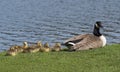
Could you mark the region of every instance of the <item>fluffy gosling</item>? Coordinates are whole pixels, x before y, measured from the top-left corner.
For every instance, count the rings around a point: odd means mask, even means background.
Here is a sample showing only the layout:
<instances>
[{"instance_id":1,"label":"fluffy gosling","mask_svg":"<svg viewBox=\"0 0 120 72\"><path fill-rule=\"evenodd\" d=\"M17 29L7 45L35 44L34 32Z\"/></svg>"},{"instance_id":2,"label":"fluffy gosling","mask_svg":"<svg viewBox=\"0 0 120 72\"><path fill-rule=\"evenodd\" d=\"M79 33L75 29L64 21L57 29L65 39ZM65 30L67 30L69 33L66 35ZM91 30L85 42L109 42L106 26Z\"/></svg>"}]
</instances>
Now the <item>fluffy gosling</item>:
<instances>
[{"instance_id":1,"label":"fluffy gosling","mask_svg":"<svg viewBox=\"0 0 120 72\"><path fill-rule=\"evenodd\" d=\"M10 48L7 52L5 56L16 56L17 55L17 51L13 46L11 47Z\"/></svg>"},{"instance_id":2,"label":"fluffy gosling","mask_svg":"<svg viewBox=\"0 0 120 72\"><path fill-rule=\"evenodd\" d=\"M55 44L52 49L52 51L57 51L57 52L61 50L61 44L59 43L55 43Z\"/></svg>"},{"instance_id":3,"label":"fluffy gosling","mask_svg":"<svg viewBox=\"0 0 120 72\"><path fill-rule=\"evenodd\" d=\"M40 50L43 52L50 52L50 48L48 43L45 43L43 48Z\"/></svg>"},{"instance_id":4,"label":"fluffy gosling","mask_svg":"<svg viewBox=\"0 0 120 72\"><path fill-rule=\"evenodd\" d=\"M41 42L39 41L34 45L29 46L26 50L25 48L23 52L26 53L28 52L33 53L38 52L42 46Z\"/></svg>"}]
</instances>

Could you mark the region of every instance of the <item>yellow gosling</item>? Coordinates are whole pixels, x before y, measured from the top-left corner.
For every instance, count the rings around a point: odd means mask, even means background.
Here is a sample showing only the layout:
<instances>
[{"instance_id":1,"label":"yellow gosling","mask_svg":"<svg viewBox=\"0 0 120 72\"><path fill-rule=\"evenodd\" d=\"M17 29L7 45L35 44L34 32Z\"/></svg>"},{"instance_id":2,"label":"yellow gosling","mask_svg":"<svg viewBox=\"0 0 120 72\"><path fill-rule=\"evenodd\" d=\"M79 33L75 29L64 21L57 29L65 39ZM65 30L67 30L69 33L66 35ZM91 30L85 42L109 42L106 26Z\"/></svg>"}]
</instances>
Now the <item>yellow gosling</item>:
<instances>
[{"instance_id":1,"label":"yellow gosling","mask_svg":"<svg viewBox=\"0 0 120 72\"><path fill-rule=\"evenodd\" d=\"M23 42L23 46L14 45L10 47L11 48L7 51L6 55L9 56L13 56L17 55L17 53L23 52L24 49L28 48L28 46L27 42Z\"/></svg>"},{"instance_id":2,"label":"yellow gosling","mask_svg":"<svg viewBox=\"0 0 120 72\"><path fill-rule=\"evenodd\" d=\"M41 41L38 41L37 44L38 47L42 47L42 45Z\"/></svg>"},{"instance_id":3,"label":"yellow gosling","mask_svg":"<svg viewBox=\"0 0 120 72\"><path fill-rule=\"evenodd\" d=\"M42 51L43 46L40 40L39 42L38 40L37 44L37 48L39 48L39 51Z\"/></svg>"},{"instance_id":4,"label":"yellow gosling","mask_svg":"<svg viewBox=\"0 0 120 72\"><path fill-rule=\"evenodd\" d=\"M24 49L24 53L28 52L33 53L38 52L40 49L42 45L40 41L39 41L34 45L29 46L27 49Z\"/></svg>"},{"instance_id":5,"label":"yellow gosling","mask_svg":"<svg viewBox=\"0 0 120 72\"><path fill-rule=\"evenodd\" d=\"M16 56L17 55L17 51L13 46L7 51L6 56Z\"/></svg>"},{"instance_id":6,"label":"yellow gosling","mask_svg":"<svg viewBox=\"0 0 120 72\"><path fill-rule=\"evenodd\" d=\"M48 43L45 43L43 48L40 50L43 52L50 52L50 48Z\"/></svg>"},{"instance_id":7,"label":"yellow gosling","mask_svg":"<svg viewBox=\"0 0 120 72\"><path fill-rule=\"evenodd\" d=\"M61 49L61 44L59 43L55 43L55 44L52 49L52 51L60 51Z\"/></svg>"},{"instance_id":8,"label":"yellow gosling","mask_svg":"<svg viewBox=\"0 0 120 72\"><path fill-rule=\"evenodd\" d=\"M23 46L17 46L16 44L15 49L16 49L18 53L23 52L24 49L28 48L28 43L27 42L23 42Z\"/></svg>"},{"instance_id":9,"label":"yellow gosling","mask_svg":"<svg viewBox=\"0 0 120 72\"><path fill-rule=\"evenodd\" d=\"M14 50L15 48L18 53L19 53L23 51L22 47L20 46L16 46L18 45L14 46Z\"/></svg>"},{"instance_id":10,"label":"yellow gosling","mask_svg":"<svg viewBox=\"0 0 120 72\"><path fill-rule=\"evenodd\" d=\"M29 52L31 53L35 53L39 51L39 48L29 48Z\"/></svg>"},{"instance_id":11,"label":"yellow gosling","mask_svg":"<svg viewBox=\"0 0 120 72\"><path fill-rule=\"evenodd\" d=\"M23 42L23 49L29 48L28 47L28 43L27 42Z\"/></svg>"}]
</instances>

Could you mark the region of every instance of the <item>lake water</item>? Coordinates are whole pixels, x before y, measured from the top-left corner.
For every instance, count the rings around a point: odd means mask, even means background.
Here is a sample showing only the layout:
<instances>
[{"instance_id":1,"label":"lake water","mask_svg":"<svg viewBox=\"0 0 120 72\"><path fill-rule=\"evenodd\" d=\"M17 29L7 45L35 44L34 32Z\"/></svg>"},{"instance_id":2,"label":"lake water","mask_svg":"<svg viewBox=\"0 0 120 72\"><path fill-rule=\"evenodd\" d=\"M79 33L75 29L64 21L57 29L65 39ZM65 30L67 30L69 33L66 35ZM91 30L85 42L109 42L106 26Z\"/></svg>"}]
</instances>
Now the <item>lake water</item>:
<instances>
[{"instance_id":1,"label":"lake water","mask_svg":"<svg viewBox=\"0 0 120 72\"><path fill-rule=\"evenodd\" d=\"M41 40L43 43L48 42L52 45L53 43L58 42L62 42L68 38L69 38L76 35L86 33L92 33L93 29L93 24L95 24L95 21L102 21L104 28L104 30L102 30L102 33L106 36L108 45L109 44L116 43L120 43L120 0L0 0L0 51L6 50L7 49L12 45L16 44L21 45L23 41L26 41L30 43L34 43L39 40Z\"/></svg>"}]
</instances>

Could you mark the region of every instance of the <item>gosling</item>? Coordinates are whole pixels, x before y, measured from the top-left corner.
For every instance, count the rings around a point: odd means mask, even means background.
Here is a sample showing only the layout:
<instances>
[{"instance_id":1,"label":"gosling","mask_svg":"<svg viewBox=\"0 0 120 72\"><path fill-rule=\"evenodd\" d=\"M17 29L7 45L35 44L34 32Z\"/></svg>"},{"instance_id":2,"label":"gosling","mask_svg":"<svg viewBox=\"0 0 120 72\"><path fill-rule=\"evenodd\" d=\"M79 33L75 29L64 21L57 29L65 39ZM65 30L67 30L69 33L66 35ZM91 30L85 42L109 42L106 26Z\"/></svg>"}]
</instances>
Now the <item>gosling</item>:
<instances>
[{"instance_id":1,"label":"gosling","mask_svg":"<svg viewBox=\"0 0 120 72\"><path fill-rule=\"evenodd\" d=\"M55 44L52 49L52 51L56 51L57 52L61 50L61 44L59 43L55 43Z\"/></svg>"},{"instance_id":2,"label":"gosling","mask_svg":"<svg viewBox=\"0 0 120 72\"><path fill-rule=\"evenodd\" d=\"M50 47L48 43L45 43L43 48L40 50L43 52L50 52L51 51Z\"/></svg>"}]
</instances>

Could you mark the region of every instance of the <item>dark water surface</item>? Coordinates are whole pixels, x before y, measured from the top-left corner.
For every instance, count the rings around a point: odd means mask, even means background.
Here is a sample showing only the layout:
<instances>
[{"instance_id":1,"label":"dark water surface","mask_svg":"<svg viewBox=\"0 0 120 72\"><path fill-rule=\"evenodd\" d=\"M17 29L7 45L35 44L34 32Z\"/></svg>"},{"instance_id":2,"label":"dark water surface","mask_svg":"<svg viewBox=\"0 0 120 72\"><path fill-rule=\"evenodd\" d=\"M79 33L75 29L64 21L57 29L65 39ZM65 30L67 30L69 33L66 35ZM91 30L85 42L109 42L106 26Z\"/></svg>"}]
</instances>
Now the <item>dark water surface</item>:
<instances>
[{"instance_id":1,"label":"dark water surface","mask_svg":"<svg viewBox=\"0 0 120 72\"><path fill-rule=\"evenodd\" d=\"M91 33L93 28L93 24L98 20L103 22L104 30L102 30L102 32L107 38L107 40L108 44L115 43L120 43L120 0L0 0L0 51L6 50L7 49L12 45L16 44L21 45L23 41L27 41L33 43L34 43L39 40L43 41L43 43L48 42L51 44L52 44L55 42L62 42L66 39L75 35L86 33Z\"/></svg>"}]
</instances>

